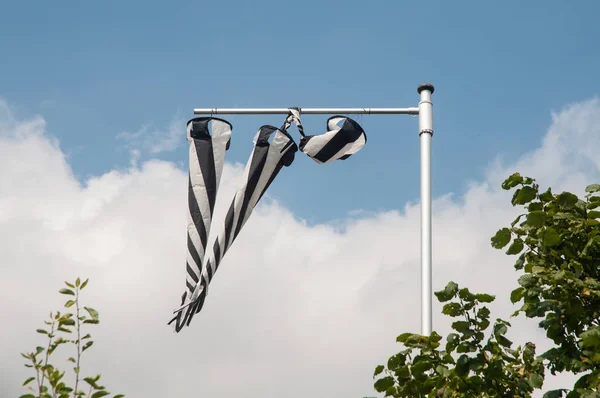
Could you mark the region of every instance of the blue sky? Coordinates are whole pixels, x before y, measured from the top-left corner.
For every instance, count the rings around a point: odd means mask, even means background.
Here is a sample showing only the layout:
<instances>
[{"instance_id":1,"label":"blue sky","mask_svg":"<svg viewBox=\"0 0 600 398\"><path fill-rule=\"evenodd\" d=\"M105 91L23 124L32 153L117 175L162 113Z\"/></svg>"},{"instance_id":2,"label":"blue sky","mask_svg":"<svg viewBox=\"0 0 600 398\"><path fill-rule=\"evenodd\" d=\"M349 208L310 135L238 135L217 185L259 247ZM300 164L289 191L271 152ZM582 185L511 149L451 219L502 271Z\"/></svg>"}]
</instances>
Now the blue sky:
<instances>
[{"instance_id":1,"label":"blue sky","mask_svg":"<svg viewBox=\"0 0 600 398\"><path fill-rule=\"evenodd\" d=\"M600 12L600 3L589 0L567 7L564 2L426 2L372 1L367 3L306 1L287 4L273 1L203 2L73 2L65 6L49 3L5 2L0 18L0 94L21 118L42 114L50 132L58 137L72 167L80 179L129 165L130 155L117 135L125 131L135 132L145 125L165 131L174 119L189 120L193 107L312 107L327 106L370 107L417 106L416 86L425 81L435 84L434 104L435 134L433 144L433 195L464 191L469 180L481 178L490 162L499 156L508 161L537 146L551 122L550 112L570 103L590 98L600 93L597 16ZM419 148L416 119L408 116L357 116L368 135L368 144L359 154L345 162L321 166L302 156L276 180L270 191L299 216L315 223L345 216L351 209L381 210L398 208L419 198ZM246 163L256 128L265 123L281 125L282 116L227 117L234 125L234 136L228 160ZM173 151L156 154L142 153L142 160L155 156L186 166L185 126L182 122L180 146ZM319 134L325 130L325 116L304 116L307 131Z\"/></svg>"},{"instance_id":2,"label":"blue sky","mask_svg":"<svg viewBox=\"0 0 600 398\"><path fill-rule=\"evenodd\" d=\"M0 312L15 320L14 327L0 329L0 358L20 358L19 353L38 345L34 331L45 314L64 303L55 293L64 280L90 277L89 299L104 321L93 334L99 341L88 371L97 366L109 389L132 396L158 397L191 395L233 397L373 396L372 370L396 350L395 336L404 331L419 331L420 264L419 225L419 142L416 118L405 116L356 116L369 135L367 146L347 161L320 166L302 154L277 178L268 192L284 205L265 204L252 215L211 285L210 298L191 331L174 336L167 324L184 288L187 145L184 125L195 107L407 107L418 105L417 85L426 82L434 83L433 192L433 289L439 290L451 279L473 291L494 293L499 298L491 313L508 320L514 309L506 299L517 284L511 258L489 246L491 236L520 212L509 204L511 194L498 188L502 176L519 169L555 192L580 190L587 184L600 181L600 102L599 1L478 2L458 1L400 2L380 2L134 2L2 2L0 15L0 248L5 266L0 267ZM283 116L228 116L235 130L227 160L245 164L252 147L252 138L261 124L282 124ZM0 396L17 396L28 372L9 361L0 361ZM510 318L515 343L532 338L541 353L550 343L531 321ZM130 169L132 142L116 138L126 132L142 138L139 163L154 158L176 163L154 162L142 170ZM220 190L224 214L241 172L226 166ZM327 116L304 116L305 131L323 133ZM175 132L177 147L154 154L148 148ZM443 335L451 330L434 299L434 329ZM339 229L332 227L357 208L369 211ZM63 152L80 183L99 175L84 189L64 170ZM544 390L573 385L555 378ZM52 148L45 132L58 137L61 149ZM138 361L148 355L149 346L161 361ZM214 225L224 219L215 214Z\"/></svg>"}]
</instances>

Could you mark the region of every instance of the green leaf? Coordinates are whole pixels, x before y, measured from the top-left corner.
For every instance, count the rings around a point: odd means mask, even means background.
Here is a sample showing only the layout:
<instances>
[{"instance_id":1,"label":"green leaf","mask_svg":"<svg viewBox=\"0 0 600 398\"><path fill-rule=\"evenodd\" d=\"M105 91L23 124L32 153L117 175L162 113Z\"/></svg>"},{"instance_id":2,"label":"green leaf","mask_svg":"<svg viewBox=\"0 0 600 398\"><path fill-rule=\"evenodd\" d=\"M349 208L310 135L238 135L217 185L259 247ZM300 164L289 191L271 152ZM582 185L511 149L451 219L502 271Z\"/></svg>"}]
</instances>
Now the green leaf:
<instances>
[{"instance_id":1,"label":"green leaf","mask_svg":"<svg viewBox=\"0 0 600 398\"><path fill-rule=\"evenodd\" d=\"M502 182L501 186L504 190L508 190L517 186L522 183L523 183L523 177L518 173L513 173L513 174L509 176L506 180Z\"/></svg>"},{"instance_id":2,"label":"green leaf","mask_svg":"<svg viewBox=\"0 0 600 398\"><path fill-rule=\"evenodd\" d=\"M530 211L538 211L543 210L543 203L541 202L532 202L528 205L527 209Z\"/></svg>"},{"instance_id":3,"label":"green leaf","mask_svg":"<svg viewBox=\"0 0 600 398\"><path fill-rule=\"evenodd\" d=\"M513 227L519 222L523 215L524 215L526 214L521 214L511 223L511 227Z\"/></svg>"},{"instance_id":4,"label":"green leaf","mask_svg":"<svg viewBox=\"0 0 600 398\"><path fill-rule=\"evenodd\" d=\"M443 306L443 308L442 313L450 316L455 317L463 314L465 312L464 311L459 303L451 302L453 303L448 303Z\"/></svg>"},{"instance_id":5,"label":"green leaf","mask_svg":"<svg viewBox=\"0 0 600 398\"><path fill-rule=\"evenodd\" d=\"M84 351L93 345L93 341L89 341L83 346L82 351L82 352Z\"/></svg>"},{"instance_id":6,"label":"green leaf","mask_svg":"<svg viewBox=\"0 0 600 398\"><path fill-rule=\"evenodd\" d=\"M101 390L99 391L98 391L93 394L92 394L91 398L99 398L111 394L105 390Z\"/></svg>"},{"instance_id":7,"label":"green leaf","mask_svg":"<svg viewBox=\"0 0 600 398\"><path fill-rule=\"evenodd\" d=\"M67 308L69 308L75 304L75 301L71 300L68 300L65 304L64 306Z\"/></svg>"},{"instance_id":8,"label":"green leaf","mask_svg":"<svg viewBox=\"0 0 600 398\"><path fill-rule=\"evenodd\" d=\"M579 336L581 340L579 344L584 349L588 348L592 349L596 347L600 349L600 326L594 326L584 332Z\"/></svg>"},{"instance_id":9,"label":"green leaf","mask_svg":"<svg viewBox=\"0 0 600 398\"><path fill-rule=\"evenodd\" d=\"M522 275L518 280L519 285L520 285L523 287L527 288L531 286L535 283L535 278L533 275L529 274L524 274L526 275Z\"/></svg>"},{"instance_id":10,"label":"green leaf","mask_svg":"<svg viewBox=\"0 0 600 398\"><path fill-rule=\"evenodd\" d=\"M40 346L36 347L36 354L39 354L43 352L44 350L44 348Z\"/></svg>"},{"instance_id":11,"label":"green leaf","mask_svg":"<svg viewBox=\"0 0 600 398\"><path fill-rule=\"evenodd\" d=\"M75 320L71 319L65 319L61 321L61 324L67 326L75 326Z\"/></svg>"},{"instance_id":12,"label":"green leaf","mask_svg":"<svg viewBox=\"0 0 600 398\"><path fill-rule=\"evenodd\" d=\"M589 374L585 374L579 378L575 383L574 385L574 389L576 390L580 388L584 388L587 386L589 377ZM595 397L587 397L586 395L586 398L597 398ZM567 397L568 397L572 394L568 394Z\"/></svg>"},{"instance_id":13,"label":"green leaf","mask_svg":"<svg viewBox=\"0 0 600 398\"><path fill-rule=\"evenodd\" d=\"M493 248L500 249L507 245L510 241L511 237L510 230L507 228L503 228L498 231L497 232L494 237L491 238L491 244Z\"/></svg>"},{"instance_id":14,"label":"green leaf","mask_svg":"<svg viewBox=\"0 0 600 398\"><path fill-rule=\"evenodd\" d=\"M90 307L84 307L84 308L90 315L93 319L98 319L98 312L92 308Z\"/></svg>"},{"instance_id":15,"label":"green leaf","mask_svg":"<svg viewBox=\"0 0 600 398\"><path fill-rule=\"evenodd\" d=\"M398 342L404 343L409 337L413 335L413 333L404 333L400 335L399 335L396 340Z\"/></svg>"},{"instance_id":16,"label":"green leaf","mask_svg":"<svg viewBox=\"0 0 600 398\"><path fill-rule=\"evenodd\" d=\"M78 277L75 282L75 286L78 287L80 286L80 278Z\"/></svg>"},{"instance_id":17,"label":"green leaf","mask_svg":"<svg viewBox=\"0 0 600 398\"><path fill-rule=\"evenodd\" d=\"M423 360L413 364L411 368L411 371L414 377L418 379L422 379L426 377L425 371L426 372L432 368L432 363L428 360Z\"/></svg>"},{"instance_id":18,"label":"green leaf","mask_svg":"<svg viewBox=\"0 0 600 398\"><path fill-rule=\"evenodd\" d=\"M525 260L525 253L522 253L517 260L514 265L515 270L519 270L523 269L524 264Z\"/></svg>"},{"instance_id":19,"label":"green leaf","mask_svg":"<svg viewBox=\"0 0 600 398\"><path fill-rule=\"evenodd\" d=\"M437 373L441 375L443 377L449 377L450 373L450 371L447 367L442 365L438 365L435 369Z\"/></svg>"},{"instance_id":20,"label":"green leaf","mask_svg":"<svg viewBox=\"0 0 600 398\"><path fill-rule=\"evenodd\" d=\"M84 381L89 384L89 385L95 389L98 389L98 385L96 383L97 379L92 377L87 377L83 379L85 380Z\"/></svg>"},{"instance_id":21,"label":"green leaf","mask_svg":"<svg viewBox=\"0 0 600 398\"><path fill-rule=\"evenodd\" d=\"M465 310L469 310L474 307L473 306L474 303L473 303L476 298L475 295L470 292L468 288L463 288L459 290L458 294L460 299L466 301L465 306Z\"/></svg>"},{"instance_id":22,"label":"green leaf","mask_svg":"<svg viewBox=\"0 0 600 398\"><path fill-rule=\"evenodd\" d=\"M589 217L587 218L595 219L600 218L600 211L590 211L587 216Z\"/></svg>"},{"instance_id":23,"label":"green leaf","mask_svg":"<svg viewBox=\"0 0 600 398\"><path fill-rule=\"evenodd\" d=\"M404 365L399 367L394 370L394 374L398 380L409 379L410 377L410 372L409 367L408 365Z\"/></svg>"},{"instance_id":24,"label":"green leaf","mask_svg":"<svg viewBox=\"0 0 600 398\"><path fill-rule=\"evenodd\" d=\"M554 198L554 197L551 191L551 188L548 188L545 192L539 195L539 198L544 202L551 202Z\"/></svg>"},{"instance_id":25,"label":"green leaf","mask_svg":"<svg viewBox=\"0 0 600 398\"><path fill-rule=\"evenodd\" d=\"M450 281L442 291L439 291L434 293L438 299L438 301L443 302L448 301L455 297L458 290L458 286L455 282L451 281Z\"/></svg>"},{"instance_id":26,"label":"green leaf","mask_svg":"<svg viewBox=\"0 0 600 398\"><path fill-rule=\"evenodd\" d=\"M447 351L452 351L455 346L459 343L459 335L455 333L449 333L447 337Z\"/></svg>"},{"instance_id":27,"label":"green leaf","mask_svg":"<svg viewBox=\"0 0 600 398\"><path fill-rule=\"evenodd\" d=\"M25 394L27 395L23 395L18 398L37 398L34 395L30 394Z\"/></svg>"},{"instance_id":28,"label":"green leaf","mask_svg":"<svg viewBox=\"0 0 600 398\"><path fill-rule=\"evenodd\" d=\"M544 267L540 266L533 266L531 269L531 273L536 274L538 274L546 272L548 270Z\"/></svg>"},{"instance_id":29,"label":"green leaf","mask_svg":"<svg viewBox=\"0 0 600 398\"><path fill-rule=\"evenodd\" d=\"M97 319L87 319L82 322L85 324L99 324L99 320Z\"/></svg>"},{"instance_id":30,"label":"green leaf","mask_svg":"<svg viewBox=\"0 0 600 398\"><path fill-rule=\"evenodd\" d=\"M509 347L513 344L512 343L510 340L503 336L497 336L496 338L499 344L505 347Z\"/></svg>"},{"instance_id":31,"label":"green leaf","mask_svg":"<svg viewBox=\"0 0 600 398\"><path fill-rule=\"evenodd\" d=\"M519 287L511 292L510 299L513 304L518 302L519 301L523 298L525 289L523 287Z\"/></svg>"},{"instance_id":32,"label":"green leaf","mask_svg":"<svg viewBox=\"0 0 600 398\"><path fill-rule=\"evenodd\" d=\"M63 288L59 290L59 293L67 295L71 295L75 296L75 294L72 290Z\"/></svg>"},{"instance_id":33,"label":"green leaf","mask_svg":"<svg viewBox=\"0 0 600 398\"><path fill-rule=\"evenodd\" d=\"M491 322L487 319L484 319L478 322L478 323L480 330L485 330L489 327L490 323Z\"/></svg>"},{"instance_id":34,"label":"green leaf","mask_svg":"<svg viewBox=\"0 0 600 398\"><path fill-rule=\"evenodd\" d=\"M569 192L564 192L558 195L558 202L560 207L567 209L573 208L577 202L579 198L575 195Z\"/></svg>"},{"instance_id":35,"label":"green leaf","mask_svg":"<svg viewBox=\"0 0 600 398\"><path fill-rule=\"evenodd\" d=\"M389 376L387 376L376 381L374 385L375 390L378 392L384 392L389 388L393 386L395 382L394 381L393 377ZM95 397L91 396L93 397L91 398L97 398Z\"/></svg>"},{"instance_id":36,"label":"green leaf","mask_svg":"<svg viewBox=\"0 0 600 398\"><path fill-rule=\"evenodd\" d=\"M490 303L494 301L495 300L495 296L494 295L486 294L476 294L475 296L477 301L481 303Z\"/></svg>"},{"instance_id":37,"label":"green leaf","mask_svg":"<svg viewBox=\"0 0 600 398\"><path fill-rule=\"evenodd\" d=\"M598 192L600 191L600 184L590 184L592 185L588 185L585 189L585 192L591 192L589 193Z\"/></svg>"},{"instance_id":38,"label":"green leaf","mask_svg":"<svg viewBox=\"0 0 600 398\"><path fill-rule=\"evenodd\" d=\"M469 365L470 359L466 354L464 354L460 356L457 361L457 367L465 367Z\"/></svg>"},{"instance_id":39,"label":"green leaf","mask_svg":"<svg viewBox=\"0 0 600 398\"><path fill-rule=\"evenodd\" d=\"M116 395L112 398L123 398L126 396L122 394L117 394L119 395Z\"/></svg>"},{"instance_id":40,"label":"green leaf","mask_svg":"<svg viewBox=\"0 0 600 398\"><path fill-rule=\"evenodd\" d=\"M600 202L591 202L587 204L586 207L589 210L594 209L598 207L600 207Z\"/></svg>"},{"instance_id":41,"label":"green leaf","mask_svg":"<svg viewBox=\"0 0 600 398\"><path fill-rule=\"evenodd\" d=\"M37 329L36 332L42 334L47 334L45 335L49 334L46 330L42 329Z\"/></svg>"},{"instance_id":42,"label":"green leaf","mask_svg":"<svg viewBox=\"0 0 600 398\"><path fill-rule=\"evenodd\" d=\"M464 342L464 343L459 344L457 348L457 353L465 353L475 351L476 348L472 343L468 342Z\"/></svg>"},{"instance_id":43,"label":"green leaf","mask_svg":"<svg viewBox=\"0 0 600 398\"><path fill-rule=\"evenodd\" d=\"M478 372L484 367L485 363L484 361L478 358L473 358L470 362L469 367L470 365L471 370Z\"/></svg>"},{"instance_id":44,"label":"green leaf","mask_svg":"<svg viewBox=\"0 0 600 398\"><path fill-rule=\"evenodd\" d=\"M513 241L513 242L509 247L506 253L508 255L515 255L521 253L524 247L524 245L523 241L519 238L518 238Z\"/></svg>"},{"instance_id":45,"label":"green leaf","mask_svg":"<svg viewBox=\"0 0 600 398\"><path fill-rule=\"evenodd\" d=\"M81 284L80 289L80 290L84 289L88 283L89 279L87 279Z\"/></svg>"},{"instance_id":46,"label":"green leaf","mask_svg":"<svg viewBox=\"0 0 600 398\"><path fill-rule=\"evenodd\" d=\"M457 331L464 334L465 332L469 331L470 327L470 323L466 321L457 321L452 323L452 328Z\"/></svg>"},{"instance_id":47,"label":"green leaf","mask_svg":"<svg viewBox=\"0 0 600 398\"><path fill-rule=\"evenodd\" d=\"M27 381L26 379L22 385L23 386L25 386L35 379L35 377L31 377L27 379Z\"/></svg>"},{"instance_id":48,"label":"green leaf","mask_svg":"<svg viewBox=\"0 0 600 398\"><path fill-rule=\"evenodd\" d=\"M501 336L507 333L507 327L505 324L501 323L496 323L494 326L494 333L495 337Z\"/></svg>"},{"instance_id":49,"label":"green leaf","mask_svg":"<svg viewBox=\"0 0 600 398\"><path fill-rule=\"evenodd\" d=\"M446 339L450 343L454 343L458 342L459 336L455 333L450 333Z\"/></svg>"},{"instance_id":50,"label":"green leaf","mask_svg":"<svg viewBox=\"0 0 600 398\"><path fill-rule=\"evenodd\" d=\"M512 201L512 205L521 205L526 204L530 202L536 198L537 194L537 190L530 186L524 186L516 191Z\"/></svg>"},{"instance_id":51,"label":"green leaf","mask_svg":"<svg viewBox=\"0 0 600 398\"><path fill-rule=\"evenodd\" d=\"M484 306L479 309L477 313L477 317L483 319L488 319L490 314L490 310L486 307Z\"/></svg>"},{"instance_id":52,"label":"green leaf","mask_svg":"<svg viewBox=\"0 0 600 398\"><path fill-rule=\"evenodd\" d=\"M550 227L549 227L544 231L542 240L544 245L549 246L549 247L554 246L560 243L561 239L559 234L558 233L554 228Z\"/></svg>"},{"instance_id":53,"label":"green leaf","mask_svg":"<svg viewBox=\"0 0 600 398\"><path fill-rule=\"evenodd\" d=\"M436 331L432 331L429 337L430 341L435 343L440 341L442 340L442 336L437 333Z\"/></svg>"},{"instance_id":54,"label":"green leaf","mask_svg":"<svg viewBox=\"0 0 600 398\"><path fill-rule=\"evenodd\" d=\"M387 366L390 371L396 371L399 367L404 365L406 361L406 356L400 353L389 358L388 361Z\"/></svg>"},{"instance_id":55,"label":"green leaf","mask_svg":"<svg viewBox=\"0 0 600 398\"><path fill-rule=\"evenodd\" d=\"M527 216L527 224L532 227L539 227L543 226L547 218L546 214L544 211L538 210L534 210L536 211L531 211Z\"/></svg>"},{"instance_id":56,"label":"green leaf","mask_svg":"<svg viewBox=\"0 0 600 398\"><path fill-rule=\"evenodd\" d=\"M542 398L560 398L563 396L563 392L565 393L568 391L564 389L555 389L557 390L552 390L545 393Z\"/></svg>"},{"instance_id":57,"label":"green leaf","mask_svg":"<svg viewBox=\"0 0 600 398\"><path fill-rule=\"evenodd\" d=\"M543 378L541 375L534 373L532 373L529 377L528 381L529 385L533 388L541 388L543 384Z\"/></svg>"}]
</instances>

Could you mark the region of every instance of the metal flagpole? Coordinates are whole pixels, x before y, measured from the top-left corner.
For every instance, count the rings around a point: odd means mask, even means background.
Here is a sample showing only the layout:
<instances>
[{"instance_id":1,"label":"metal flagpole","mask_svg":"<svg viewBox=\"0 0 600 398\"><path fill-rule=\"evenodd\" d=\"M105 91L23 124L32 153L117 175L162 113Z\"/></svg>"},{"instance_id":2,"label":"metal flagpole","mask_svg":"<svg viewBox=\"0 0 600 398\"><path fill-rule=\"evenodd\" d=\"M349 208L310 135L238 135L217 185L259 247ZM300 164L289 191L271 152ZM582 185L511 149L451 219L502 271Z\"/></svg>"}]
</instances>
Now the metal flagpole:
<instances>
[{"instance_id":1,"label":"metal flagpole","mask_svg":"<svg viewBox=\"0 0 600 398\"><path fill-rule=\"evenodd\" d=\"M432 233L431 210L431 139L433 135L433 120L431 96L435 90L432 84L421 84L417 90L420 95L420 101L417 108L298 108L301 114L338 114L342 115L355 114L403 114L419 116L419 132L421 147L421 172L420 176L421 186L421 280L422 289L421 294L422 316L421 335L430 335L432 330ZM233 115L238 114L254 115L263 114L290 114L289 108L195 108L194 114L212 115L225 114Z\"/></svg>"},{"instance_id":2,"label":"metal flagpole","mask_svg":"<svg viewBox=\"0 0 600 398\"><path fill-rule=\"evenodd\" d=\"M429 84L421 84L417 90L421 98L419 104L419 132L421 147L421 265L421 296L422 314L421 335L430 335L432 330L432 220L431 207L432 203L431 192L431 141L433 134L433 118L431 96L434 91L433 85Z\"/></svg>"},{"instance_id":3,"label":"metal flagpole","mask_svg":"<svg viewBox=\"0 0 600 398\"><path fill-rule=\"evenodd\" d=\"M419 108L298 108L301 114L387 114L400 114L419 115ZM289 108L199 108L194 110L194 114L279 114L290 114Z\"/></svg>"}]
</instances>

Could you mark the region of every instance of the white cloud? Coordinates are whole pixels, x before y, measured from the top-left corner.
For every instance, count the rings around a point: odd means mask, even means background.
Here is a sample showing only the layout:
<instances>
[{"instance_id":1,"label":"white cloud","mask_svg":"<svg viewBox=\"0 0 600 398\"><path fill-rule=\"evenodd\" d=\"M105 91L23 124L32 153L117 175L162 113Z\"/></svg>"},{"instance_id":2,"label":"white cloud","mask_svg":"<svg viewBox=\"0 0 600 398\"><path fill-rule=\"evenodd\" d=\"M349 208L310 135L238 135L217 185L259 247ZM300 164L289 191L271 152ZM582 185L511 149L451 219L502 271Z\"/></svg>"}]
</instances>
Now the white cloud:
<instances>
[{"instance_id":1,"label":"white cloud","mask_svg":"<svg viewBox=\"0 0 600 398\"><path fill-rule=\"evenodd\" d=\"M0 396L19 396L21 383L28 375L19 353L33 348L41 341L35 333L49 310L59 307L63 301L56 292L63 280L79 276L92 278L84 299L99 311L102 322L93 332L96 342L83 366L83 373L102 372L105 385L115 392L124 392L130 397L218 396L223 397L299 397L310 396L347 397L374 396L371 377L374 367L396 352L395 336L404 331L419 332L419 206L410 204L398 212L355 214L347 219L343 228L325 224L309 226L297 215L271 199L259 206L224 261L212 285L204 308L189 328L176 335L166 324L183 290L184 274L187 172L170 163L154 160L138 165L135 159L127 171L111 171L82 183L77 181L57 141L46 134L43 118L16 121L5 102L0 102L0 250L2 254L0 304L4 327L0 331ZM451 279L473 290L498 294L493 316L508 318L513 309L504 304L518 277L511 267L513 259L490 247L489 240L497 229L507 224L516 212L509 204L510 194L498 188L502 178L516 170L537 178L542 186L580 191L585 184L600 180L600 164L593 148L600 148L600 102L595 99L573 105L553 115L552 124L540 147L525 154L515 165L492 164L484 181L472 182L464 196L445 195L434 201L434 289L440 289ZM221 221L242 169L241 165L226 165L215 222ZM539 352L547 346L542 333L536 331L534 322L514 319L511 335L517 343L527 338L538 342ZM439 315L440 305L435 306L434 330L447 334L449 320ZM548 387L567 385L564 378L550 380Z\"/></svg>"},{"instance_id":2,"label":"white cloud","mask_svg":"<svg viewBox=\"0 0 600 398\"><path fill-rule=\"evenodd\" d=\"M148 124L142 125L138 131L132 133L125 131L118 134L117 138L126 141L128 146L136 158L139 157L140 150L146 151L153 155L174 150L185 141L185 127L185 122L180 115L175 115L169 125L166 129L157 129L153 126Z\"/></svg>"}]
</instances>

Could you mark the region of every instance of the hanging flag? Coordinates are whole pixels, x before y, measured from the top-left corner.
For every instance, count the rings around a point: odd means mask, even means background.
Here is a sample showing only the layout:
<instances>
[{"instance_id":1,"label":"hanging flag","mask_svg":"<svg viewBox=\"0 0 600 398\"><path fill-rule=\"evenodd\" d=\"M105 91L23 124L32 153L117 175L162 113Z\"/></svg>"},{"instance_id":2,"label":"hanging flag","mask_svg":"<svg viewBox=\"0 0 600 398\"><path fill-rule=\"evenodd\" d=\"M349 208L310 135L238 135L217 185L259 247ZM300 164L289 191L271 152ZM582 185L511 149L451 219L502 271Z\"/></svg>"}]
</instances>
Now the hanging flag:
<instances>
[{"instance_id":1,"label":"hanging flag","mask_svg":"<svg viewBox=\"0 0 600 398\"><path fill-rule=\"evenodd\" d=\"M254 137L254 148L246 165L241 184L235 194L226 216L223 228L215 240L211 252L205 255L218 188L223 168L225 152L229 147L232 127L227 121L211 117L191 119L188 123L188 137L190 144L189 209L186 289L181 299L181 305L170 322L177 332L189 325L194 315L202 310L208 291L208 287L222 260L267 189L283 167L291 165L299 148L287 131L292 122L296 125L301 136L300 150L319 163L327 163L337 160L344 160L360 150L366 143L366 134L360 125L349 117L336 115L327 120L327 132L321 135L305 135L300 117L300 110L292 107L281 128L268 125L262 126Z\"/></svg>"},{"instance_id":2,"label":"hanging flag","mask_svg":"<svg viewBox=\"0 0 600 398\"><path fill-rule=\"evenodd\" d=\"M328 163L337 160L344 160L360 150L366 143L366 134L360 125L355 121L349 117L338 115L330 117L327 121L327 132L320 135L305 136L300 117L300 111L296 108L290 108L290 113L285 122L283 128L287 129L293 121L296 125L302 137L300 141L299 149L318 163Z\"/></svg>"},{"instance_id":3,"label":"hanging flag","mask_svg":"<svg viewBox=\"0 0 600 398\"><path fill-rule=\"evenodd\" d=\"M224 120L211 117L202 117L193 119L187 122L187 136L189 144L188 211L187 242L186 271L186 291L183 295L182 302L192 293L200 279L216 198L224 164L225 152L229 147L231 140L232 127L230 123Z\"/></svg>"},{"instance_id":4,"label":"hanging flag","mask_svg":"<svg viewBox=\"0 0 600 398\"><path fill-rule=\"evenodd\" d=\"M223 228L214 243L212 253L208 256L204 267L192 290L188 284L188 291L191 295L184 294L182 298L182 306L176 311L176 315L168 324L175 322L175 329L178 333L184 326L189 326L192 319L202 308L206 297L209 284L217 270L225 254L250 216L255 207L282 167L288 166L293 162L298 146L284 128L280 129L266 125L260 128L254 139L254 147L245 169L242 183L236 192L227 214Z\"/></svg>"}]
</instances>

